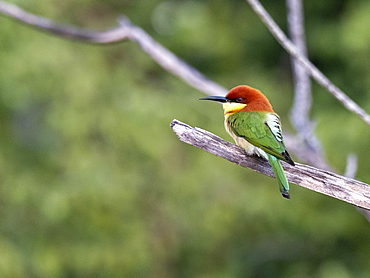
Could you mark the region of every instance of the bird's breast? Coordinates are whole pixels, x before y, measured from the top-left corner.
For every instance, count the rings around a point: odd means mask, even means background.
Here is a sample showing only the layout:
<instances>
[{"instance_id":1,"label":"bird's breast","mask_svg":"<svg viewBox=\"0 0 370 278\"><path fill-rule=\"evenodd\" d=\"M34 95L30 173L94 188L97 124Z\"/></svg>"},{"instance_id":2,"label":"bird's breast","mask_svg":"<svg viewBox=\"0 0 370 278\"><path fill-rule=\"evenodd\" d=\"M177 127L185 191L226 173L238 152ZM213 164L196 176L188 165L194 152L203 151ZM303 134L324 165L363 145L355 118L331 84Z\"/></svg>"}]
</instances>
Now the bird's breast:
<instances>
[{"instance_id":1,"label":"bird's breast","mask_svg":"<svg viewBox=\"0 0 370 278\"><path fill-rule=\"evenodd\" d=\"M224 125L227 132L234 140L236 144L237 145L241 147L246 151L248 155L255 155L266 158L267 160L267 156L265 152L261 149L255 146L250 143L245 139L236 135L233 131L230 124L228 120L231 114L225 114L225 118Z\"/></svg>"}]
</instances>

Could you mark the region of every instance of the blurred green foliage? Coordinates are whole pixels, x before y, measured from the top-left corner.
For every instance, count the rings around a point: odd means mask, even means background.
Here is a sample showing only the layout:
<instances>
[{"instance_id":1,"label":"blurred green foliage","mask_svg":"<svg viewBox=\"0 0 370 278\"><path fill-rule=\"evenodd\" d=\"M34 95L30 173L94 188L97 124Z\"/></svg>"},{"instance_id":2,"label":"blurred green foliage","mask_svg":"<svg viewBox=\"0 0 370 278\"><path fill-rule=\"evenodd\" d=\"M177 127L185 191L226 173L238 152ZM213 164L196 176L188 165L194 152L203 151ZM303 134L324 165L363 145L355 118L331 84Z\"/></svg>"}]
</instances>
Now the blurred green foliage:
<instances>
[{"instance_id":1,"label":"blurred green foliage","mask_svg":"<svg viewBox=\"0 0 370 278\"><path fill-rule=\"evenodd\" d=\"M173 118L210 130L230 141L223 128L221 108L215 104L199 102L201 94L163 70L134 43L130 42L106 46L97 46L68 41L38 32L4 17L0 17L0 247L0 277L323 277L327 278L368 277L370 270L370 243L369 222L350 205L293 185L291 190L292 200L287 202L279 194L275 181L180 142L168 126ZM282 118L285 129L290 130L288 115L293 95L289 58L244 1L224 1L218 0L180 1L144 0L24 1L11 1L29 11L64 23L102 30L115 26L117 17L124 14L172 51L215 81L228 88L242 83L260 88L267 95ZM305 1L307 37L310 57L333 81L366 110L370 112L370 65L369 0L332 1ZM339 173L343 173L348 153L355 153L359 159L358 179L369 183L369 126L347 111L323 89L314 84L314 104L312 116L317 123L317 133L324 146L328 160ZM281 26L286 29L285 1L262 1Z\"/></svg>"}]
</instances>

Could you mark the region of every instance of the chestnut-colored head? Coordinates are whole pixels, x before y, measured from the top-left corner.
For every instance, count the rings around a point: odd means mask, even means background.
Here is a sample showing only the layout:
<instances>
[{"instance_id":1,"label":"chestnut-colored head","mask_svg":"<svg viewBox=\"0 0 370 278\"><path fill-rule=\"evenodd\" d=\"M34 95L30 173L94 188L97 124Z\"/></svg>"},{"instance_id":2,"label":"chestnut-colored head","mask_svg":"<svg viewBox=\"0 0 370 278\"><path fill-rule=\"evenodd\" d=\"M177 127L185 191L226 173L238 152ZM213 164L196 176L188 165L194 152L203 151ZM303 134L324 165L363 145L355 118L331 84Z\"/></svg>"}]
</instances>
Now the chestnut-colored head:
<instances>
[{"instance_id":1,"label":"chestnut-colored head","mask_svg":"<svg viewBox=\"0 0 370 278\"><path fill-rule=\"evenodd\" d=\"M240 85L230 90L225 97L217 96L213 96L201 98L201 100L208 100L217 101L223 103L224 115L229 115L240 111L253 112L251 111L264 112L270 112L274 113L271 105L268 100L260 91L249 86L244 85Z\"/></svg>"},{"instance_id":2,"label":"chestnut-colored head","mask_svg":"<svg viewBox=\"0 0 370 278\"><path fill-rule=\"evenodd\" d=\"M238 111L249 111L270 112L274 112L270 103L266 97L258 90L246 85L240 85L230 90L226 96L226 99L231 103L245 104L245 107L244 107Z\"/></svg>"}]
</instances>

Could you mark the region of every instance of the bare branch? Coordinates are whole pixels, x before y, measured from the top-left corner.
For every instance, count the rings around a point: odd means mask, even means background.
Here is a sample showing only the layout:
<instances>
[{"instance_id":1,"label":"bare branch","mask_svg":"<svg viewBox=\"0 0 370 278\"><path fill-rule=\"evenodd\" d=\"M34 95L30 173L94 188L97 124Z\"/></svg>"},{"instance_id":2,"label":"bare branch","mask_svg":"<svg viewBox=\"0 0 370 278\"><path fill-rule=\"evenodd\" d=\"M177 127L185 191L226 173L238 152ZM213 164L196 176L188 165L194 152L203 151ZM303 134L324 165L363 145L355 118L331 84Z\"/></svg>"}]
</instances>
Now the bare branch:
<instances>
[{"instance_id":1,"label":"bare branch","mask_svg":"<svg viewBox=\"0 0 370 278\"><path fill-rule=\"evenodd\" d=\"M325 88L339 101L350 111L357 115L368 124L370 125L370 115L364 110L360 107L342 91L337 87L315 66L304 56L300 54L300 53L293 43L291 42L280 28L260 3L258 0L246 0L252 8L264 23L267 27L271 33L277 40L284 49L295 59L299 62L312 77L319 84Z\"/></svg>"},{"instance_id":2,"label":"bare branch","mask_svg":"<svg viewBox=\"0 0 370 278\"><path fill-rule=\"evenodd\" d=\"M177 76L196 89L210 95L222 95L226 94L227 90L221 86L207 78L194 68L190 66L156 41L141 28L132 24L127 18L121 18L119 27L101 32L56 23L49 19L31 14L12 4L0 0L0 13L20 21L38 29L67 39L81 41L87 43L105 44L121 42L128 40L138 43L143 50L147 53L160 65L166 70Z\"/></svg>"},{"instance_id":3,"label":"bare branch","mask_svg":"<svg viewBox=\"0 0 370 278\"><path fill-rule=\"evenodd\" d=\"M315 191L335 198L365 209L370 209L370 185L348 178L326 171L302 164L297 163L295 167L283 162L282 162L284 168L289 182L296 184ZM248 168L265 175L272 177L273 173L267 161L258 157L247 156L243 149L231 143L225 141L219 137L211 133L201 129L193 127L174 119L171 123L171 127L181 141L202 149L208 152L226 159L238 165Z\"/></svg>"},{"instance_id":4,"label":"bare branch","mask_svg":"<svg viewBox=\"0 0 370 278\"><path fill-rule=\"evenodd\" d=\"M311 83L310 77L303 66L295 59L291 57L291 61L293 73L293 79L295 87L294 92L295 91L292 108L290 114L290 119L299 136L301 136L305 143L306 147L310 148L318 155L322 156L322 147L314 132L314 126L310 119L310 112L312 104ZM304 16L302 0L286 0L288 17L288 28L291 39L300 55L307 57L307 51L304 27Z\"/></svg>"},{"instance_id":5,"label":"bare branch","mask_svg":"<svg viewBox=\"0 0 370 278\"><path fill-rule=\"evenodd\" d=\"M291 120L298 132L308 125L311 126L311 123L308 123L310 117L309 113L312 105L311 86L311 82L309 77L302 65L292 58L293 77L295 85L295 95L291 115ZM307 56L307 52L304 28L304 17L302 4L302 0L286 0L287 6L288 22L288 26L290 37L300 55ZM305 135L305 131L301 132Z\"/></svg>"}]
</instances>

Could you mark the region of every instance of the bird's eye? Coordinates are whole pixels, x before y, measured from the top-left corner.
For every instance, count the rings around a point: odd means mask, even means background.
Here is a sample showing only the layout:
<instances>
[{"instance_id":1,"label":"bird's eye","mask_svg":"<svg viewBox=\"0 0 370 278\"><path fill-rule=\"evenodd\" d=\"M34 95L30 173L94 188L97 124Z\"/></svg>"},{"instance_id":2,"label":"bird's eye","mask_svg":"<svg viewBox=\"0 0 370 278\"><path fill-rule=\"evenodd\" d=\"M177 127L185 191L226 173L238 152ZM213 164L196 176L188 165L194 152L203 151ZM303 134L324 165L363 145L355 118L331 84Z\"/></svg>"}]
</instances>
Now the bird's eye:
<instances>
[{"instance_id":1,"label":"bird's eye","mask_svg":"<svg viewBox=\"0 0 370 278\"><path fill-rule=\"evenodd\" d=\"M237 102L242 102L243 100L243 98L241 97L239 97L234 100Z\"/></svg>"}]
</instances>

